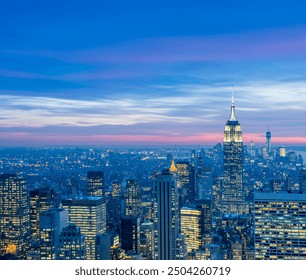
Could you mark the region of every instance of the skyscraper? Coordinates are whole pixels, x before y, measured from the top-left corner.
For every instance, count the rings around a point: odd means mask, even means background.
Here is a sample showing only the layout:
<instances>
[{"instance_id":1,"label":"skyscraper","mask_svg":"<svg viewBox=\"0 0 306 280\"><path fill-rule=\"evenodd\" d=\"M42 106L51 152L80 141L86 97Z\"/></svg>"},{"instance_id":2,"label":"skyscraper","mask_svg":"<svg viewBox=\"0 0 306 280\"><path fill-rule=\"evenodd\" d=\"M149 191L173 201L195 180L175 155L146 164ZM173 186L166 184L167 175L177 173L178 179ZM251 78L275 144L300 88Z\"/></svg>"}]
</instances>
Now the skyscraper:
<instances>
[{"instance_id":1,"label":"skyscraper","mask_svg":"<svg viewBox=\"0 0 306 280\"><path fill-rule=\"evenodd\" d=\"M94 196L86 196L70 199L63 199L62 203L63 207L68 210L68 214L69 222L74 224L81 228L81 233L85 235L86 248L87 254L86 259L91 260L95 260L95 247L96 235L105 233L106 229L106 201L105 197Z\"/></svg>"},{"instance_id":2,"label":"skyscraper","mask_svg":"<svg viewBox=\"0 0 306 280\"><path fill-rule=\"evenodd\" d=\"M127 216L121 219L122 230L121 235L121 246L128 254L131 250L133 254L139 254L140 252L140 217Z\"/></svg>"},{"instance_id":3,"label":"skyscraper","mask_svg":"<svg viewBox=\"0 0 306 280\"><path fill-rule=\"evenodd\" d=\"M141 200L140 193L140 186L138 181L136 180L128 179L130 180L127 180L125 195L125 216L130 216L139 217L140 215L140 205L141 203L140 198Z\"/></svg>"},{"instance_id":4,"label":"skyscraper","mask_svg":"<svg viewBox=\"0 0 306 280\"><path fill-rule=\"evenodd\" d=\"M255 233L254 237L255 243L255 260L267 260L288 259L286 260L306 259L306 193L272 192L254 192L254 213Z\"/></svg>"},{"instance_id":5,"label":"skyscraper","mask_svg":"<svg viewBox=\"0 0 306 280\"><path fill-rule=\"evenodd\" d=\"M202 224L201 226L202 219L201 214L202 216L202 211L193 207L194 208L188 207L184 207L180 209L181 217L181 233L184 234L185 238L185 242L187 246L187 251L190 252L193 250L197 250L201 247L202 229Z\"/></svg>"},{"instance_id":6,"label":"skyscraper","mask_svg":"<svg viewBox=\"0 0 306 280\"><path fill-rule=\"evenodd\" d=\"M195 199L195 177L194 179L195 173L195 168L187 161L178 161L175 166L176 166L177 170L177 174L180 180L181 186L182 190L183 189L182 193L185 194L186 192L186 202L193 202Z\"/></svg>"},{"instance_id":7,"label":"skyscraper","mask_svg":"<svg viewBox=\"0 0 306 280\"><path fill-rule=\"evenodd\" d=\"M242 131L239 122L236 117L235 112L234 98L232 96L232 101L230 117L225 125L224 136L223 150L224 154L224 184L222 189L221 198L221 202L222 212L226 214L233 213L240 214L246 212L245 201L245 194L242 183L243 165L243 152Z\"/></svg>"},{"instance_id":8,"label":"skyscraper","mask_svg":"<svg viewBox=\"0 0 306 280\"><path fill-rule=\"evenodd\" d=\"M30 222L31 236L32 238L36 238L38 241L40 238L40 214L45 211L55 207L55 195L53 190L48 188L41 188L39 189L35 189L30 191Z\"/></svg>"},{"instance_id":9,"label":"skyscraper","mask_svg":"<svg viewBox=\"0 0 306 280\"><path fill-rule=\"evenodd\" d=\"M14 255L19 259L26 259L26 252L27 242L30 234L29 213L29 205L28 200L27 187L24 179L18 177L14 174L4 174L0 176L0 256L9 253Z\"/></svg>"},{"instance_id":10,"label":"skyscraper","mask_svg":"<svg viewBox=\"0 0 306 280\"><path fill-rule=\"evenodd\" d=\"M41 246L40 247L40 253L41 259L46 260L52 260L56 259L58 244L58 239L63 228L68 225L68 213L65 209L59 208L52 208L52 209L45 211L40 214L40 242Z\"/></svg>"},{"instance_id":11,"label":"skyscraper","mask_svg":"<svg viewBox=\"0 0 306 280\"><path fill-rule=\"evenodd\" d=\"M266 133L266 145L267 153L269 154L271 151L271 133L268 128L268 131Z\"/></svg>"},{"instance_id":12,"label":"skyscraper","mask_svg":"<svg viewBox=\"0 0 306 280\"><path fill-rule=\"evenodd\" d=\"M87 176L88 195L91 196L102 196L103 194L103 193L104 173L101 171L88 171Z\"/></svg>"},{"instance_id":13,"label":"skyscraper","mask_svg":"<svg viewBox=\"0 0 306 280\"><path fill-rule=\"evenodd\" d=\"M156 198L157 212L157 227L158 255L158 260L171 260L176 258L176 240L179 234L179 222L178 199L177 183L173 174L169 170L165 170L160 174L158 175L154 185Z\"/></svg>"},{"instance_id":14,"label":"skyscraper","mask_svg":"<svg viewBox=\"0 0 306 280\"><path fill-rule=\"evenodd\" d=\"M149 220L147 220L143 222L140 227L140 233L141 235L145 235L147 242L147 246L145 255L146 259L152 259L154 250L154 224Z\"/></svg>"}]
</instances>

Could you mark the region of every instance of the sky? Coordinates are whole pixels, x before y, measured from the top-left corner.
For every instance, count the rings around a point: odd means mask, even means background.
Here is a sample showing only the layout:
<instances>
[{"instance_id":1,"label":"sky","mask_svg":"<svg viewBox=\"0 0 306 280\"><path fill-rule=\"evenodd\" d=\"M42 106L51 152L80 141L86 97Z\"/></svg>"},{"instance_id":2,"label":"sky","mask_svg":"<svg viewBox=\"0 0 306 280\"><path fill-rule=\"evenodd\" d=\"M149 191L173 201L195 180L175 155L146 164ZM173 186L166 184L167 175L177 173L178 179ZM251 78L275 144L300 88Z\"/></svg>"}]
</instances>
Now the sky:
<instances>
[{"instance_id":1,"label":"sky","mask_svg":"<svg viewBox=\"0 0 306 280\"><path fill-rule=\"evenodd\" d=\"M265 143L265 134L268 129L272 132L272 145L306 144L306 1L298 1L193 0L187 1L90 1L18 1L12 0L1 4L0 19L0 145L103 145L163 144L172 145L210 145L223 142L224 127L230 114L231 98L234 93L237 118L240 122L243 133L243 141L247 145L253 140L257 146Z\"/></svg>"}]
</instances>

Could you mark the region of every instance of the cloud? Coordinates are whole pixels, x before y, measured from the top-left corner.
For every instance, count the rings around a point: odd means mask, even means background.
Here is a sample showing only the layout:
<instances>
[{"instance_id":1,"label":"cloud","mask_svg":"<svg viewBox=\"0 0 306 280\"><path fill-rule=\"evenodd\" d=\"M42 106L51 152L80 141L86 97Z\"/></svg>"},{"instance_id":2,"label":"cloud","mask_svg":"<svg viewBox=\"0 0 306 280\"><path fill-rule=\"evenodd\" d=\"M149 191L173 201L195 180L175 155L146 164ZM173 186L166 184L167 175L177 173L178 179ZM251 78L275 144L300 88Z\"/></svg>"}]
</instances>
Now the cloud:
<instances>
[{"instance_id":1,"label":"cloud","mask_svg":"<svg viewBox=\"0 0 306 280\"><path fill-rule=\"evenodd\" d=\"M158 85L150 87L139 88L133 93L117 94L85 99L83 94L83 99L71 98L61 98L38 96L0 94L0 101L2 107L0 114L0 125L5 128L16 127L32 128L57 127L61 134L66 130L62 127L76 127L80 129L87 127L86 133L91 134L99 127L102 132L105 128L104 134L110 132L116 134L116 128L120 133L141 134L145 133L163 135L176 135L183 137L190 135L197 135L201 131L212 133L223 133L224 124L229 116L231 100L231 85L222 83L209 85L197 84L185 84L169 86ZM304 116L306 105L306 82L297 81L281 82L254 81L250 83L244 83L235 88L236 114L246 134L263 132L268 125L278 133L278 137L287 136L286 134L291 133L297 137L302 137L306 136L305 127L306 123Z\"/></svg>"}]
</instances>

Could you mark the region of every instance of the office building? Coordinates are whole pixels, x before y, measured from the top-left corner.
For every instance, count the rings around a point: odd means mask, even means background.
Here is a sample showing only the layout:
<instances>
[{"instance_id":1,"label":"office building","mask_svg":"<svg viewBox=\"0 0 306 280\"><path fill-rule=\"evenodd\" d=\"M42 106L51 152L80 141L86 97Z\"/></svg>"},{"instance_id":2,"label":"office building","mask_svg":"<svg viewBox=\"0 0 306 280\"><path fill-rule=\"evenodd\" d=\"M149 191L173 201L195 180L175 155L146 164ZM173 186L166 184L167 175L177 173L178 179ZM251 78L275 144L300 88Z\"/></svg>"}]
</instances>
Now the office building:
<instances>
[{"instance_id":1,"label":"office building","mask_svg":"<svg viewBox=\"0 0 306 280\"><path fill-rule=\"evenodd\" d=\"M30 225L31 237L34 239L39 240L40 238L40 214L43 212L55 207L55 194L53 190L53 189L48 188L44 187L45 188L36 189L32 190L29 192L30 196Z\"/></svg>"},{"instance_id":2,"label":"office building","mask_svg":"<svg viewBox=\"0 0 306 280\"><path fill-rule=\"evenodd\" d=\"M68 226L63 228L61 233L59 237L57 254L57 258L55 259L62 260L85 260L86 258L86 252L85 237L81 232L80 228L73 224L68 225Z\"/></svg>"},{"instance_id":3,"label":"office building","mask_svg":"<svg viewBox=\"0 0 306 280\"><path fill-rule=\"evenodd\" d=\"M232 213L236 213L241 214L246 212L245 196L245 192L243 188L242 182L243 166L243 149L242 132L239 121L237 119L235 114L235 110L234 99L232 98L231 112L230 117L225 125L224 136L223 150L224 154L224 182L221 194L221 202L222 212L226 214Z\"/></svg>"},{"instance_id":4,"label":"office building","mask_svg":"<svg viewBox=\"0 0 306 280\"><path fill-rule=\"evenodd\" d=\"M68 215L69 223L73 223L81 229L81 233L85 236L86 250L86 259L91 260L95 260L96 239L96 235L105 233L106 229L106 201L105 197L93 196L86 196L80 197L67 199L63 199L62 202L63 207L68 211Z\"/></svg>"},{"instance_id":5,"label":"office building","mask_svg":"<svg viewBox=\"0 0 306 280\"><path fill-rule=\"evenodd\" d=\"M139 182L136 180L129 179L126 183L126 188L124 198L125 196L125 216L129 216L140 217L140 210L141 200L140 187Z\"/></svg>"},{"instance_id":6,"label":"office building","mask_svg":"<svg viewBox=\"0 0 306 280\"><path fill-rule=\"evenodd\" d=\"M40 214L40 258L43 260L55 260L56 258L58 246L58 240L61 233L62 229L68 225L68 214L66 210L61 208L52 208L52 209L45 211Z\"/></svg>"},{"instance_id":7,"label":"office building","mask_svg":"<svg viewBox=\"0 0 306 280\"><path fill-rule=\"evenodd\" d=\"M142 252L145 258L148 259L153 259L154 247L154 223L149 220L147 220L143 222L140 227L140 234L144 235L146 239L146 252Z\"/></svg>"},{"instance_id":8,"label":"office building","mask_svg":"<svg viewBox=\"0 0 306 280\"><path fill-rule=\"evenodd\" d=\"M101 196L104 194L103 191L104 177L104 173L101 171L88 171L87 174L87 179L88 195L91 196Z\"/></svg>"},{"instance_id":9,"label":"office building","mask_svg":"<svg viewBox=\"0 0 306 280\"><path fill-rule=\"evenodd\" d=\"M202 211L195 208L188 207L184 207L180 209L181 219L181 232L185 237L185 243L187 246L187 251L190 252L193 250L197 250L201 247L202 233L202 224L201 226L202 218Z\"/></svg>"},{"instance_id":10,"label":"office building","mask_svg":"<svg viewBox=\"0 0 306 280\"><path fill-rule=\"evenodd\" d=\"M255 231L254 239L255 245L255 260L277 260L281 259L288 260L297 260L306 259L306 193L272 192L254 192L254 205L255 211L254 215Z\"/></svg>"},{"instance_id":11,"label":"office building","mask_svg":"<svg viewBox=\"0 0 306 280\"><path fill-rule=\"evenodd\" d=\"M175 177L172 172L170 167L170 170L164 170L161 174L157 175L155 182L154 188L156 203L156 212L157 232L156 239L157 243L158 259L161 260L169 260L176 259L176 240L179 235L179 219L178 200L178 196L177 183Z\"/></svg>"},{"instance_id":12,"label":"office building","mask_svg":"<svg viewBox=\"0 0 306 280\"><path fill-rule=\"evenodd\" d=\"M0 177L0 255L10 254L14 255L18 259L26 259L26 249L30 234L29 213L29 205L26 181L14 174L2 174Z\"/></svg>"},{"instance_id":13,"label":"office building","mask_svg":"<svg viewBox=\"0 0 306 280\"><path fill-rule=\"evenodd\" d=\"M127 216L121 219L121 248L125 250L126 253L139 254L140 252L140 218L131 216Z\"/></svg>"}]
</instances>

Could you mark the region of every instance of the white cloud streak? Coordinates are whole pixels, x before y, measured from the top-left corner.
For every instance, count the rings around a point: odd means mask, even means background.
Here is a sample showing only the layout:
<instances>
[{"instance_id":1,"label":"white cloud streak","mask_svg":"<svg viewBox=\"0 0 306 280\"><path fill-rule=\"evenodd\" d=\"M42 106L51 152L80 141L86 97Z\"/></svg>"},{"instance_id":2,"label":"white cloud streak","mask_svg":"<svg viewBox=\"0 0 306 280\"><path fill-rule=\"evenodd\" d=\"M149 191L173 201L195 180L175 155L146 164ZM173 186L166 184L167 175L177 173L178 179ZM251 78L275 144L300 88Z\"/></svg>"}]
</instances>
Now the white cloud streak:
<instances>
[{"instance_id":1,"label":"white cloud streak","mask_svg":"<svg viewBox=\"0 0 306 280\"><path fill-rule=\"evenodd\" d=\"M231 95L231 86L223 84L208 85L193 84L168 86L159 85L154 87L164 93L152 98L152 94L146 94L150 89L143 89L142 95L138 93L122 98L102 98L84 100L18 95L0 94L1 109L0 114L0 126L5 127L31 127L60 126L86 126L113 125L162 124L169 123L169 130L172 124L187 124L191 125L208 124L216 124L228 117ZM289 120L293 118L301 118L305 115L306 101L306 82L297 81L293 82L273 82L258 81L241 85L235 88L236 111L250 121L254 113L259 114L263 118L271 116L271 112L275 113L274 119L285 114ZM294 117L290 117L290 112L295 112Z\"/></svg>"}]
</instances>

